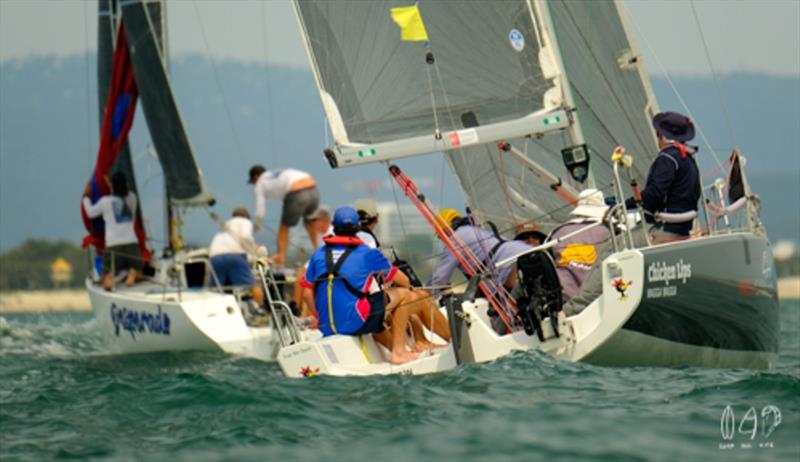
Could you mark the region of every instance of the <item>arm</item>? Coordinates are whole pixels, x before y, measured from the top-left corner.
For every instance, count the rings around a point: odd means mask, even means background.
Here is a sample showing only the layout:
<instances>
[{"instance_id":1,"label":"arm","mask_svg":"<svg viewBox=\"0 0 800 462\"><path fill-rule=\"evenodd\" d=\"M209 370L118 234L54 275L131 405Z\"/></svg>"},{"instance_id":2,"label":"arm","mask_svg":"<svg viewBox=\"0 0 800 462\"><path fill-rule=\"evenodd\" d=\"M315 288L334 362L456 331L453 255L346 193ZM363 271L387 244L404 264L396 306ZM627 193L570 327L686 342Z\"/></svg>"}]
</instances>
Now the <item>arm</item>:
<instances>
[{"instance_id":1,"label":"arm","mask_svg":"<svg viewBox=\"0 0 800 462\"><path fill-rule=\"evenodd\" d=\"M102 197L93 205L89 197L85 196L82 201L83 207L86 213L89 218L96 218L102 215L103 208L101 207L101 203Z\"/></svg>"},{"instance_id":2,"label":"arm","mask_svg":"<svg viewBox=\"0 0 800 462\"><path fill-rule=\"evenodd\" d=\"M459 265L455 257L449 249L445 249L445 253L441 257L433 271L431 278L428 285L432 286L445 285L449 283L453 273Z\"/></svg>"},{"instance_id":3,"label":"arm","mask_svg":"<svg viewBox=\"0 0 800 462\"><path fill-rule=\"evenodd\" d=\"M254 223L256 231L260 228L265 216L266 204L266 198L259 188L259 183L257 183L254 189L255 199L255 207L253 223Z\"/></svg>"}]
</instances>

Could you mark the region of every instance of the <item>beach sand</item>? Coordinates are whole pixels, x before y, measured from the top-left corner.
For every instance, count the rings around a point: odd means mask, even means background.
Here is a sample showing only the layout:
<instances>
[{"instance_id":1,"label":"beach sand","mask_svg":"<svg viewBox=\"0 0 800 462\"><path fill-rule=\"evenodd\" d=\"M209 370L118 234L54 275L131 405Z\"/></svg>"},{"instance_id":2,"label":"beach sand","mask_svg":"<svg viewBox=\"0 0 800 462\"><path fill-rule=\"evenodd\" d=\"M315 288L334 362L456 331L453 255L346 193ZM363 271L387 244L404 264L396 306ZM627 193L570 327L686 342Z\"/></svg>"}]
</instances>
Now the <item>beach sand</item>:
<instances>
[{"instance_id":1,"label":"beach sand","mask_svg":"<svg viewBox=\"0 0 800 462\"><path fill-rule=\"evenodd\" d=\"M48 290L4 292L0 293L0 313L21 312L44 312L67 311L89 311L91 308L88 292L84 289L65 289L61 290Z\"/></svg>"},{"instance_id":2,"label":"beach sand","mask_svg":"<svg viewBox=\"0 0 800 462\"><path fill-rule=\"evenodd\" d=\"M91 311L89 296L85 289L65 289L59 290L23 291L5 292L0 293L0 313L25 312ZM800 299L800 276L793 276L779 279L778 284L779 299Z\"/></svg>"}]
</instances>

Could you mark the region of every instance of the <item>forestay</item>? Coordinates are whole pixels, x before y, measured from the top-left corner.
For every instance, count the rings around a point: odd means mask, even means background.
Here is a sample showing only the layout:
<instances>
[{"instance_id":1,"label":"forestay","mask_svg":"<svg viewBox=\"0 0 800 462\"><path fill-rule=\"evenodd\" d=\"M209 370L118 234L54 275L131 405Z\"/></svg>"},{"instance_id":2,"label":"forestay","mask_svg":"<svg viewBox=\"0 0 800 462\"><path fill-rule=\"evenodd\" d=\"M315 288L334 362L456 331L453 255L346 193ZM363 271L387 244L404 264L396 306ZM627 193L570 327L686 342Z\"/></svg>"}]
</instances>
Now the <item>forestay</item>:
<instances>
[{"instance_id":1,"label":"forestay","mask_svg":"<svg viewBox=\"0 0 800 462\"><path fill-rule=\"evenodd\" d=\"M173 205L204 205L213 201L207 190L193 153L191 146L172 92L158 40L159 40L162 22L159 8L154 8L157 3L145 0L127 0L120 2L140 97L150 133L166 178L167 195Z\"/></svg>"}]
</instances>

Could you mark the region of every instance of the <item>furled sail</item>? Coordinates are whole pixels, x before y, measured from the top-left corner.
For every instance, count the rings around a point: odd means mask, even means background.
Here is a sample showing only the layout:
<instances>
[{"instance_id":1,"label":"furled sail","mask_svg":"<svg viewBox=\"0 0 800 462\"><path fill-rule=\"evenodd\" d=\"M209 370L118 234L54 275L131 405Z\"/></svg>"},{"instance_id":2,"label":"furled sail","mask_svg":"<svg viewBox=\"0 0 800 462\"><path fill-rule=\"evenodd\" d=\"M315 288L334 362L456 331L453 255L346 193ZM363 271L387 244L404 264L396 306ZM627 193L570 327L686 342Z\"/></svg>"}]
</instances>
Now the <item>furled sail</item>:
<instances>
[{"instance_id":1,"label":"furled sail","mask_svg":"<svg viewBox=\"0 0 800 462\"><path fill-rule=\"evenodd\" d=\"M197 164L170 85L160 47L162 22L159 8L155 8L156 2L144 0L127 0L120 3L139 93L151 137L157 152L162 169L166 178L167 195L173 205L201 205L212 203L213 199L208 192Z\"/></svg>"}]
</instances>

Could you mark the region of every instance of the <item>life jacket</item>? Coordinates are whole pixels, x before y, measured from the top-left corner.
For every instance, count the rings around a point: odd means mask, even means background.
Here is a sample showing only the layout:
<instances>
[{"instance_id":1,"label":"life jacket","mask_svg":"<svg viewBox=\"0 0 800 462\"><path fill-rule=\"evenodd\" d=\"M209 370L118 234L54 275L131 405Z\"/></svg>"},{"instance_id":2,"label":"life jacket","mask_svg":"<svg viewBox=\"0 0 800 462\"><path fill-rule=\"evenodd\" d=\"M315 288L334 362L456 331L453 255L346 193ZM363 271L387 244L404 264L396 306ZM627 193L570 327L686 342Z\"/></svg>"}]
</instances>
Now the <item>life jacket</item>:
<instances>
[{"instance_id":1,"label":"life jacket","mask_svg":"<svg viewBox=\"0 0 800 462\"><path fill-rule=\"evenodd\" d=\"M363 244L362 241L355 237L345 236L330 236L323 238L325 244L326 272L313 281L315 292L319 285L327 281L327 287L328 315L331 329L334 334L338 333L334 322L333 305L333 286L336 279L340 280L348 291L358 299L362 299L367 298L369 294L358 289L354 286L343 276L339 274L339 271L349 255L359 246ZM333 261L333 246L340 245L346 246L345 250L336 262Z\"/></svg>"}]
</instances>

